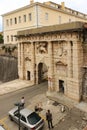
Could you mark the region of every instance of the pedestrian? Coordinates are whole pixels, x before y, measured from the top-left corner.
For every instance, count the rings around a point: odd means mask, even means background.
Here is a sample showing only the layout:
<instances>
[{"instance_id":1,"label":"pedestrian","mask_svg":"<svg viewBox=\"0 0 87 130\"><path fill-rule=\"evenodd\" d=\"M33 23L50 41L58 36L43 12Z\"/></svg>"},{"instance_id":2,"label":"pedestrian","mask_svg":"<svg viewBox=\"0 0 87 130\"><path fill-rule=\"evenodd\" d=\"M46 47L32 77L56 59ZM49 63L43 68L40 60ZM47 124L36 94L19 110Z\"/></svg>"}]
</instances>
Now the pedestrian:
<instances>
[{"instance_id":1,"label":"pedestrian","mask_svg":"<svg viewBox=\"0 0 87 130\"><path fill-rule=\"evenodd\" d=\"M46 113L46 119L48 123L48 128L50 128L48 129L53 128L52 118L52 114L49 109Z\"/></svg>"},{"instance_id":2,"label":"pedestrian","mask_svg":"<svg viewBox=\"0 0 87 130\"><path fill-rule=\"evenodd\" d=\"M25 100L23 96L21 99L21 105L24 109Z\"/></svg>"}]
</instances>

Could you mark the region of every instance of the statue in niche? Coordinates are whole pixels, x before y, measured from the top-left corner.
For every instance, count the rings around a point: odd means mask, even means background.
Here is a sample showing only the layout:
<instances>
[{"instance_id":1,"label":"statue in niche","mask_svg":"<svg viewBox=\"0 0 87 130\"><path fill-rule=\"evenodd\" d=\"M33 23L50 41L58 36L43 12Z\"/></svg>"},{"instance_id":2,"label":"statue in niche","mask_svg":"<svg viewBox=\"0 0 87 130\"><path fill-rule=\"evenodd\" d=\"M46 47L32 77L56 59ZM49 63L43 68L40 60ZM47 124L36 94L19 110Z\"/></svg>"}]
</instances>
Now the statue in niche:
<instances>
[{"instance_id":1,"label":"statue in niche","mask_svg":"<svg viewBox=\"0 0 87 130\"><path fill-rule=\"evenodd\" d=\"M67 47L65 43L65 47L63 44L60 44L57 51L57 55L62 58L62 57L67 55Z\"/></svg>"},{"instance_id":2,"label":"statue in niche","mask_svg":"<svg viewBox=\"0 0 87 130\"><path fill-rule=\"evenodd\" d=\"M62 63L67 64L67 47L66 44L62 44L60 43L59 46L57 47L56 53L57 57L55 61L56 63L60 64L60 62ZM59 61L61 61L59 62Z\"/></svg>"},{"instance_id":3,"label":"statue in niche","mask_svg":"<svg viewBox=\"0 0 87 130\"><path fill-rule=\"evenodd\" d=\"M31 50L30 44L26 44L24 50L25 52L29 53Z\"/></svg>"},{"instance_id":4,"label":"statue in niche","mask_svg":"<svg viewBox=\"0 0 87 130\"><path fill-rule=\"evenodd\" d=\"M61 57L63 53L63 49L64 48L60 47L57 52L58 56Z\"/></svg>"},{"instance_id":5,"label":"statue in niche","mask_svg":"<svg viewBox=\"0 0 87 130\"><path fill-rule=\"evenodd\" d=\"M38 46L37 47L38 53L47 53L47 43L40 43L36 45Z\"/></svg>"}]
</instances>

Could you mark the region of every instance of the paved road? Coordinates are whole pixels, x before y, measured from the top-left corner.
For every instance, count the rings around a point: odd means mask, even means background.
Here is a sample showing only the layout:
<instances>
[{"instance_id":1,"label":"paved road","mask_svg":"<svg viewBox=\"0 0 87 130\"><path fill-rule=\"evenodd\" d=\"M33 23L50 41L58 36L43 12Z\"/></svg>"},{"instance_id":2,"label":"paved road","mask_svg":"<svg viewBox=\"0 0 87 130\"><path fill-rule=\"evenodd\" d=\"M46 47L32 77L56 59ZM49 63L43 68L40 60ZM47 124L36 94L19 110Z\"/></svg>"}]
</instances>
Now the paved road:
<instances>
[{"instance_id":1,"label":"paved road","mask_svg":"<svg viewBox=\"0 0 87 130\"><path fill-rule=\"evenodd\" d=\"M36 95L43 93L45 93L47 90L47 82L44 82L44 83L30 87L24 88L26 89L19 90L15 92L9 93L2 96L0 96L0 119L6 116L9 110L14 107L14 103L19 102L22 96L26 97L25 98L26 103L26 107L29 103L29 97L30 99Z\"/></svg>"}]
</instances>

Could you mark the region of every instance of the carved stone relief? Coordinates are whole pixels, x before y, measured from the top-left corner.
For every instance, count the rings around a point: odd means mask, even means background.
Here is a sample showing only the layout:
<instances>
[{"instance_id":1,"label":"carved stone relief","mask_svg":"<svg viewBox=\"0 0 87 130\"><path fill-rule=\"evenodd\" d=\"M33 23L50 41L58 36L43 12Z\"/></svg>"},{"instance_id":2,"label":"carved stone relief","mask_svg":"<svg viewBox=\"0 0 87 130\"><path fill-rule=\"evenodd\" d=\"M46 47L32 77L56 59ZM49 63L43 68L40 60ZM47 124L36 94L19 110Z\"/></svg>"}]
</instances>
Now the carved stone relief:
<instances>
[{"instance_id":1,"label":"carved stone relief","mask_svg":"<svg viewBox=\"0 0 87 130\"><path fill-rule=\"evenodd\" d=\"M37 50L37 53L44 54L42 53L47 53L48 47L47 43L43 42L45 43L40 43L42 42L38 43L37 44L37 48L36 46Z\"/></svg>"},{"instance_id":2,"label":"carved stone relief","mask_svg":"<svg viewBox=\"0 0 87 130\"><path fill-rule=\"evenodd\" d=\"M27 60L28 61L30 62L31 60L31 44L25 44L24 51L24 55L25 59L24 57L26 63Z\"/></svg>"},{"instance_id":3,"label":"carved stone relief","mask_svg":"<svg viewBox=\"0 0 87 130\"><path fill-rule=\"evenodd\" d=\"M56 63L60 61L64 63L65 64L67 64L67 44L65 42L61 42L55 46L55 51L56 49L55 54L56 60L55 61Z\"/></svg>"}]
</instances>

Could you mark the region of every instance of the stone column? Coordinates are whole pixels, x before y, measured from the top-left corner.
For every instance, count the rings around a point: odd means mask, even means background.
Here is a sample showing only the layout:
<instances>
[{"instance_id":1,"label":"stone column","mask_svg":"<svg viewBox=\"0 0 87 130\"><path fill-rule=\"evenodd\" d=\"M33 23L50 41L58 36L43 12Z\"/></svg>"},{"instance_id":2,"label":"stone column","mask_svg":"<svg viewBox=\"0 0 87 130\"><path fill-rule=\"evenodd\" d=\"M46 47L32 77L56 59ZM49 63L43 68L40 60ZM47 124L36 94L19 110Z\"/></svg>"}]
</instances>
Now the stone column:
<instances>
[{"instance_id":1,"label":"stone column","mask_svg":"<svg viewBox=\"0 0 87 130\"><path fill-rule=\"evenodd\" d=\"M35 82L35 77L36 79L35 75L36 77L35 72L35 46L33 42L31 42L31 80L34 85Z\"/></svg>"},{"instance_id":2,"label":"stone column","mask_svg":"<svg viewBox=\"0 0 87 130\"><path fill-rule=\"evenodd\" d=\"M31 42L31 51L32 59L31 57L32 62L31 69L32 69L32 73L33 77L31 78L33 78L33 82L34 84L38 84L38 66L36 60L37 56L36 58L37 54L36 56L36 42Z\"/></svg>"},{"instance_id":3,"label":"stone column","mask_svg":"<svg viewBox=\"0 0 87 130\"><path fill-rule=\"evenodd\" d=\"M72 78L73 72L72 73L73 67L73 60L72 62L73 58L73 46L69 40L67 43L68 44L67 49L68 53L67 58L68 69L67 76L68 78Z\"/></svg>"},{"instance_id":4,"label":"stone column","mask_svg":"<svg viewBox=\"0 0 87 130\"><path fill-rule=\"evenodd\" d=\"M78 41L74 41L73 44L73 61L72 59L73 63L73 73L72 78L69 79L68 77L67 87L68 85L68 96L78 101L80 101L81 97L82 90L82 86L81 83L82 85L81 76L82 61L82 52L81 43Z\"/></svg>"},{"instance_id":5,"label":"stone column","mask_svg":"<svg viewBox=\"0 0 87 130\"><path fill-rule=\"evenodd\" d=\"M48 66L49 64L48 69L48 91L53 91L54 89L54 84L53 81L54 83L53 73L54 75L53 70L53 47L52 42L49 42L48 45Z\"/></svg>"},{"instance_id":6,"label":"stone column","mask_svg":"<svg viewBox=\"0 0 87 130\"><path fill-rule=\"evenodd\" d=\"M75 41L74 40L73 47L73 78L77 80L79 80L80 74L81 61L82 59L81 54L81 50L80 46L81 46L79 42Z\"/></svg>"}]
</instances>

